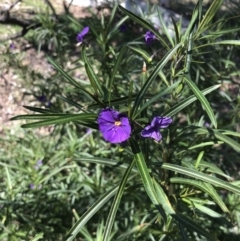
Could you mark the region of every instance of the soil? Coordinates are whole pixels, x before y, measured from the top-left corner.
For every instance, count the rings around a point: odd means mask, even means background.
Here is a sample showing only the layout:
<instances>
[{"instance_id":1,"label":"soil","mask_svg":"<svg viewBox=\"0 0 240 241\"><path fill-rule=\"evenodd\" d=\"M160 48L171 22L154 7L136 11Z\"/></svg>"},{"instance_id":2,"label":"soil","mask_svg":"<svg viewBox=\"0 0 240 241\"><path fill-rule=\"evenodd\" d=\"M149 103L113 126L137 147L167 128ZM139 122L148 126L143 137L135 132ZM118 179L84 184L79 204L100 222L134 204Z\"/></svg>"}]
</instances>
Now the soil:
<instances>
[{"instance_id":1,"label":"soil","mask_svg":"<svg viewBox=\"0 0 240 241\"><path fill-rule=\"evenodd\" d=\"M23 123L23 121L10 121L10 118L19 115L30 113L30 112L22 106L30 104L28 103L34 104L32 96L23 94L27 91L26 90L24 84L20 76L15 69L7 64L5 59L1 56L6 55L6 51L7 52L17 57L19 54L23 55L21 61L23 66L27 66L31 65L31 69L43 75L51 75L53 70L46 60L44 52L39 51L22 38L17 38L19 39L5 41L1 46L0 42L0 111L0 134L5 132L3 130L11 129ZM89 12L84 8L73 5L69 10L77 18L89 16ZM63 0L51 0L51 2L57 14L58 14L64 11L63 4ZM24 12L27 8L28 12L32 8L20 3L15 6L11 11ZM17 1L7 1L2 2L0 0L0 10L8 9L11 4ZM14 45L13 49L9 48ZM33 6L32 10L36 10Z\"/></svg>"}]
</instances>

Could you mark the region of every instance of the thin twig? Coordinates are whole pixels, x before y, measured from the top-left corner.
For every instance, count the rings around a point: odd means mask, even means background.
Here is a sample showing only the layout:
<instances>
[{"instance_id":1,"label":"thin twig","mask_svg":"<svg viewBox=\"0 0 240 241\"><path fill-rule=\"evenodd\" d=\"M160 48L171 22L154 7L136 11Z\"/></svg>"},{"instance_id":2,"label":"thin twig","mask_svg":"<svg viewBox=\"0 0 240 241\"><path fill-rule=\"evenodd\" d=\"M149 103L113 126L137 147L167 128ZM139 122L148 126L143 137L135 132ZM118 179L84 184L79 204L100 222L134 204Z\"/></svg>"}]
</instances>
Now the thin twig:
<instances>
[{"instance_id":1,"label":"thin twig","mask_svg":"<svg viewBox=\"0 0 240 241\"><path fill-rule=\"evenodd\" d=\"M58 16L55 10L55 9L49 0L45 0L46 4L49 6L52 11L53 14L56 19L58 18Z\"/></svg>"},{"instance_id":2,"label":"thin twig","mask_svg":"<svg viewBox=\"0 0 240 241\"><path fill-rule=\"evenodd\" d=\"M16 2L11 5L7 11L9 11L15 7L19 2L22 2L22 0L17 0Z\"/></svg>"}]
</instances>

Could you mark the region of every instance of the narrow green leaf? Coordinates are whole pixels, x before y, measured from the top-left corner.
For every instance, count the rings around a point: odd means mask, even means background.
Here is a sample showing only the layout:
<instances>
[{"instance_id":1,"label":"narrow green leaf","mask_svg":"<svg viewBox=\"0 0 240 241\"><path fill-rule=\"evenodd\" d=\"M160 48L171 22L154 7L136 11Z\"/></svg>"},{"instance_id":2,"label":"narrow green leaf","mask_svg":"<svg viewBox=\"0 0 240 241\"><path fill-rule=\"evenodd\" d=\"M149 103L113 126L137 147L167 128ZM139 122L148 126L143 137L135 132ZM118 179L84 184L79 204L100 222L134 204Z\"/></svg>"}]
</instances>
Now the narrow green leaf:
<instances>
[{"instance_id":1,"label":"narrow green leaf","mask_svg":"<svg viewBox=\"0 0 240 241\"><path fill-rule=\"evenodd\" d=\"M96 212L100 210L103 206L117 191L119 187L118 185L116 186L107 192L94 203L80 218L74 225L68 233L66 237L65 236L64 241L72 241L80 231L81 229Z\"/></svg>"},{"instance_id":2,"label":"narrow green leaf","mask_svg":"<svg viewBox=\"0 0 240 241\"><path fill-rule=\"evenodd\" d=\"M222 216L222 215L211 209L205 206L195 203L194 202L194 207L201 211L202 212L212 217L217 218L221 218Z\"/></svg>"},{"instance_id":3,"label":"narrow green leaf","mask_svg":"<svg viewBox=\"0 0 240 241\"><path fill-rule=\"evenodd\" d=\"M215 142L217 141L208 141L210 142L205 142L194 145L189 147L188 150L192 150L197 148L201 148L207 146L212 146L218 144L222 144L225 142L219 141Z\"/></svg>"},{"instance_id":4,"label":"narrow green leaf","mask_svg":"<svg viewBox=\"0 0 240 241\"><path fill-rule=\"evenodd\" d=\"M121 19L121 20L115 24L115 25L111 27L108 34L106 38L107 41L109 41L116 32L119 31L120 26L130 17L126 16L122 18Z\"/></svg>"},{"instance_id":5,"label":"narrow green leaf","mask_svg":"<svg viewBox=\"0 0 240 241\"><path fill-rule=\"evenodd\" d=\"M220 41L216 41L201 45L194 47L194 50L197 49L207 46L211 46L211 45L215 46L219 44L220 45L224 44L225 46L225 44L228 45L238 45L236 46L240 45L240 40L224 40Z\"/></svg>"},{"instance_id":6,"label":"narrow green leaf","mask_svg":"<svg viewBox=\"0 0 240 241\"><path fill-rule=\"evenodd\" d=\"M197 159L195 163L195 168L197 169L201 161L204 154L204 151L201 151L198 155Z\"/></svg>"},{"instance_id":7,"label":"narrow green leaf","mask_svg":"<svg viewBox=\"0 0 240 241\"><path fill-rule=\"evenodd\" d=\"M181 41L182 41L183 44L188 38L189 40L190 32L191 34L193 30L199 15L199 7L202 6L202 0L199 0L193 11L193 13L191 19L185 32L183 36Z\"/></svg>"},{"instance_id":8,"label":"narrow green leaf","mask_svg":"<svg viewBox=\"0 0 240 241\"><path fill-rule=\"evenodd\" d=\"M152 57L145 51L141 49L130 46L127 47L129 48L135 52L140 54L147 62L147 63L151 63L152 61Z\"/></svg>"},{"instance_id":9,"label":"narrow green leaf","mask_svg":"<svg viewBox=\"0 0 240 241\"><path fill-rule=\"evenodd\" d=\"M177 104L172 107L168 110L163 113L163 116L173 116L192 103L196 100L197 100L197 97L194 95L191 96L181 101ZM215 85L206 89L201 92L203 94L201 95L206 95L210 93L221 86L220 83L219 85Z\"/></svg>"},{"instance_id":10,"label":"narrow green leaf","mask_svg":"<svg viewBox=\"0 0 240 241\"><path fill-rule=\"evenodd\" d=\"M126 51L126 45L123 45L123 46L120 51L116 61L114 64L114 67L111 74L111 77L109 85L109 105L110 107L111 98L112 88L114 81L114 79L119 68L121 64L121 62Z\"/></svg>"},{"instance_id":11,"label":"narrow green leaf","mask_svg":"<svg viewBox=\"0 0 240 241\"><path fill-rule=\"evenodd\" d=\"M50 113L54 112L54 110L48 109L44 109L35 107L27 106L22 106L25 108L32 111L40 113Z\"/></svg>"},{"instance_id":12,"label":"narrow green leaf","mask_svg":"<svg viewBox=\"0 0 240 241\"><path fill-rule=\"evenodd\" d=\"M76 114L74 115L69 115L65 117L61 117L53 118L41 121L22 125L22 128L32 128L50 125L64 124L65 123L72 122L76 122L82 125L96 129L97 129L97 124L95 123L96 121L97 115L94 114L94 115L87 117L89 116L83 116L87 114Z\"/></svg>"},{"instance_id":13,"label":"narrow green leaf","mask_svg":"<svg viewBox=\"0 0 240 241\"><path fill-rule=\"evenodd\" d=\"M47 57L47 59L49 62L68 82L80 90L88 97L95 102L101 104L101 102L96 97L86 90L77 82L69 75L68 75L66 71L65 71L49 57Z\"/></svg>"},{"instance_id":14,"label":"narrow green leaf","mask_svg":"<svg viewBox=\"0 0 240 241\"><path fill-rule=\"evenodd\" d=\"M211 163L201 160L201 162L199 164L199 168L203 169L207 172L213 173L217 174L226 178L230 181L234 180L229 176L225 174L222 170L215 165L216 164ZM196 162L195 161L192 163L196 165Z\"/></svg>"},{"instance_id":15,"label":"narrow green leaf","mask_svg":"<svg viewBox=\"0 0 240 241\"><path fill-rule=\"evenodd\" d=\"M224 0L214 0L200 23L196 32L198 36L203 32L204 32L207 27L208 26L210 22L216 14L219 9L221 6Z\"/></svg>"},{"instance_id":16,"label":"narrow green leaf","mask_svg":"<svg viewBox=\"0 0 240 241\"><path fill-rule=\"evenodd\" d=\"M173 48L174 46L174 44L173 39L170 34L167 28L165 23L162 18L162 14L159 9L160 8L157 8L158 12L158 16L161 23L163 33L167 36L168 39L172 46ZM172 17L173 24L174 22L174 28L175 26L175 22L173 18ZM179 40L179 38L175 29L177 39ZM176 42L179 43L179 41Z\"/></svg>"},{"instance_id":17,"label":"narrow green leaf","mask_svg":"<svg viewBox=\"0 0 240 241\"><path fill-rule=\"evenodd\" d=\"M89 79L93 88L94 88L95 94L96 96L99 95L104 99L106 99L104 95L104 92L102 88L102 85L96 74L95 74L91 64L90 64L86 55L86 50L83 46L82 51L82 53L83 59L85 63L85 68Z\"/></svg>"},{"instance_id":18,"label":"narrow green leaf","mask_svg":"<svg viewBox=\"0 0 240 241\"><path fill-rule=\"evenodd\" d=\"M171 14L170 16L172 20L173 26L174 28L176 41L175 41L177 44L180 43L180 38L182 23L182 18L181 18L179 23L178 23L180 27L178 29L178 27L173 17L172 16Z\"/></svg>"},{"instance_id":19,"label":"narrow green leaf","mask_svg":"<svg viewBox=\"0 0 240 241\"><path fill-rule=\"evenodd\" d=\"M163 208L166 212L166 213L170 215L175 214L175 212L170 202L169 201L167 196L162 188L159 184L159 182L158 184L154 178L153 181L153 182L156 192L157 195L159 200L158 202L160 202Z\"/></svg>"},{"instance_id":20,"label":"narrow green leaf","mask_svg":"<svg viewBox=\"0 0 240 241\"><path fill-rule=\"evenodd\" d=\"M211 184L207 183L203 183L204 187L208 190L208 192L216 203L219 205L223 212L228 213L229 213L229 211L222 199L218 194Z\"/></svg>"},{"instance_id":21,"label":"narrow green leaf","mask_svg":"<svg viewBox=\"0 0 240 241\"><path fill-rule=\"evenodd\" d=\"M176 87L179 83L179 81L176 82L171 86L164 89L154 96L148 100L147 100L145 104L142 105L133 118L135 119L140 115L143 110L144 110L153 103L157 101L159 98L169 93L174 89L176 88Z\"/></svg>"},{"instance_id":22,"label":"narrow green leaf","mask_svg":"<svg viewBox=\"0 0 240 241\"><path fill-rule=\"evenodd\" d=\"M111 208L109 212L107 220L104 231L103 237L103 241L108 241L116 215L121 199L124 192L124 189L125 187L130 174L135 163L134 158L133 160L127 169L124 175L120 184L117 192L112 203Z\"/></svg>"},{"instance_id":23,"label":"narrow green leaf","mask_svg":"<svg viewBox=\"0 0 240 241\"><path fill-rule=\"evenodd\" d=\"M132 116L135 116L135 114L148 89L152 83L155 79L156 77L163 68L172 57L181 45L179 44L173 48L173 49L169 51L157 65L146 81L138 94L133 106L132 111Z\"/></svg>"},{"instance_id":24,"label":"narrow green leaf","mask_svg":"<svg viewBox=\"0 0 240 241\"><path fill-rule=\"evenodd\" d=\"M130 143L134 156L136 164L137 167L143 183L146 192L154 205L158 206L158 202L156 198L156 194L151 177L150 176L149 171L147 166L143 155L136 141L132 139L130 139Z\"/></svg>"},{"instance_id":25,"label":"narrow green leaf","mask_svg":"<svg viewBox=\"0 0 240 241\"><path fill-rule=\"evenodd\" d=\"M212 235L209 233L199 225L197 224L191 219L187 217L180 214L172 214L173 218L175 219L181 224L187 228L196 232L201 235L206 237L209 241L217 241L217 238Z\"/></svg>"},{"instance_id":26,"label":"narrow green leaf","mask_svg":"<svg viewBox=\"0 0 240 241\"><path fill-rule=\"evenodd\" d=\"M168 45L157 30L150 24L144 20L133 13L124 8L120 5L119 4L118 8L133 20L141 25L148 30L149 30L156 35L158 39L165 48L169 49L169 46Z\"/></svg>"},{"instance_id":27,"label":"narrow green leaf","mask_svg":"<svg viewBox=\"0 0 240 241\"><path fill-rule=\"evenodd\" d=\"M84 157L80 157L82 158L77 157L73 159L75 160L73 161L78 162L82 162L87 163L87 162L91 163L100 164L104 165L111 166L114 168L120 168L127 169L129 165L125 163L120 162L113 159L102 158L96 157L88 157L90 158ZM133 167L131 171L135 173L138 172L137 168Z\"/></svg>"},{"instance_id":28,"label":"narrow green leaf","mask_svg":"<svg viewBox=\"0 0 240 241\"><path fill-rule=\"evenodd\" d=\"M34 236L36 237L34 237L29 241L37 241L43 238L44 236L44 234L43 233L39 233Z\"/></svg>"},{"instance_id":29,"label":"narrow green leaf","mask_svg":"<svg viewBox=\"0 0 240 241\"><path fill-rule=\"evenodd\" d=\"M56 96L61 99L71 105L77 108L78 109L83 111L84 112L85 112L84 107L77 103L69 99L59 95Z\"/></svg>"},{"instance_id":30,"label":"narrow green leaf","mask_svg":"<svg viewBox=\"0 0 240 241\"><path fill-rule=\"evenodd\" d=\"M213 130L214 134L216 137L218 139L231 146L235 151L240 152L240 144L231 138L221 133L216 130Z\"/></svg>"},{"instance_id":31,"label":"narrow green leaf","mask_svg":"<svg viewBox=\"0 0 240 241\"><path fill-rule=\"evenodd\" d=\"M240 195L240 188L237 187L229 183L218 178L207 175L201 172L195 171L197 170L187 168L172 164L166 163L164 163L161 167L161 168L169 170L183 174L191 177L211 184L217 187L219 187L233 192L239 195Z\"/></svg>"},{"instance_id":32,"label":"narrow green leaf","mask_svg":"<svg viewBox=\"0 0 240 241\"><path fill-rule=\"evenodd\" d=\"M217 123L212 109L209 103L205 97L202 93L198 88L194 82L187 76L185 76L184 79L190 88L193 92L204 107L209 117L215 128L217 128Z\"/></svg>"},{"instance_id":33,"label":"narrow green leaf","mask_svg":"<svg viewBox=\"0 0 240 241\"><path fill-rule=\"evenodd\" d=\"M170 179L171 183L179 183L187 185L193 186L201 190L205 193L210 194L208 195L214 200L216 204L220 205L218 206L224 211L222 212L228 213L229 211L224 203L221 198L216 191L212 186L211 184L200 181L192 180L194 179L180 178L182 177L178 178L172 178Z\"/></svg>"},{"instance_id":34,"label":"narrow green leaf","mask_svg":"<svg viewBox=\"0 0 240 241\"><path fill-rule=\"evenodd\" d=\"M63 117L63 118L67 117L71 118L71 117L75 118L79 117L79 119L89 120L93 120L96 119L96 114L88 113L75 114L61 113L51 113L47 114L32 114L20 115L12 118L12 120L34 120L51 119L59 117L59 118Z\"/></svg>"}]
</instances>

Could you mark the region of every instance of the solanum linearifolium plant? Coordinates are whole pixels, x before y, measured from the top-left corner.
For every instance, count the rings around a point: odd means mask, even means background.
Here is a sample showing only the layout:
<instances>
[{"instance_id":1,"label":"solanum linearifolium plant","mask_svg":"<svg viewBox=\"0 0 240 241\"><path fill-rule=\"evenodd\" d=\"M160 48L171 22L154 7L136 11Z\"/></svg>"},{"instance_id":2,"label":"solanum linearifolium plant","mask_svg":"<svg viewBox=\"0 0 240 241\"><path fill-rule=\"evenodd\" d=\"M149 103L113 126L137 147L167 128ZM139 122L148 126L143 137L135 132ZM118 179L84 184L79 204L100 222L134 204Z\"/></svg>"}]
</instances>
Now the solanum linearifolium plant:
<instances>
[{"instance_id":1,"label":"solanum linearifolium plant","mask_svg":"<svg viewBox=\"0 0 240 241\"><path fill-rule=\"evenodd\" d=\"M122 197L126 194L133 181L141 184L137 187L145 192L152 204L146 203L146 209L149 213L149 218L159 225L157 232L147 231L153 240L163 240L168 237L168 240L217 240L217 232L212 232L211 225L214 219L221 218L229 222L231 214L224 202L219 191L223 189L240 195L240 187L231 183L231 177L215 165L216 161L211 152L218 153L214 146L228 145L237 154L240 150L240 144L234 139L240 135L235 132L224 128L218 129L218 120L215 112L206 95L218 90L221 84L208 85L203 90L201 83L194 80L196 73L199 73L197 64L192 62L195 56L204 52L204 46L225 45L239 45L240 41L230 39L221 40L220 35L216 43L210 42L211 36L210 32L214 25L213 20L223 1L215 0L202 16L202 1L198 2L192 14L191 20L186 30L182 32L180 25L174 22L175 28L175 38L169 34L167 28L163 27L164 36L160 34L159 30L141 18L121 7L114 7L108 24L101 18L101 27L91 26L84 26L77 35L77 41L81 50L81 60L84 64L90 85L86 87L73 78L70 74L49 57L49 61L62 77L86 97L86 103L80 103L61 96L68 104L78 108L78 113L59 113L51 109L30 109L40 113L14 117L15 120L25 119L38 121L22 125L26 128L30 128L71 122L97 130L100 138L113 145L118 145L121 150L126 152L128 157L121 166L125 171L120 183L109 190L92 205L79 219L66 236L65 240L69 241L75 238L87 222L91 222L91 217L104 206L105 202L112 202L102 235L102 240L132 240L131 235L137 231L131 232L122 236L113 236L113 226ZM127 19L131 19L145 30L145 34L140 36L133 36L133 41L118 45L113 45L112 40L117 35L123 24L127 24ZM159 60L156 55L157 51L153 51L153 45L164 49L165 55ZM127 16L115 24L113 20L117 10ZM113 166L118 165L116 161L107 159L101 160L101 164ZM100 163L97 158L88 158L88 162ZM202 215L211 221L203 222ZM90 34L92 41L87 41Z\"/></svg>"}]
</instances>

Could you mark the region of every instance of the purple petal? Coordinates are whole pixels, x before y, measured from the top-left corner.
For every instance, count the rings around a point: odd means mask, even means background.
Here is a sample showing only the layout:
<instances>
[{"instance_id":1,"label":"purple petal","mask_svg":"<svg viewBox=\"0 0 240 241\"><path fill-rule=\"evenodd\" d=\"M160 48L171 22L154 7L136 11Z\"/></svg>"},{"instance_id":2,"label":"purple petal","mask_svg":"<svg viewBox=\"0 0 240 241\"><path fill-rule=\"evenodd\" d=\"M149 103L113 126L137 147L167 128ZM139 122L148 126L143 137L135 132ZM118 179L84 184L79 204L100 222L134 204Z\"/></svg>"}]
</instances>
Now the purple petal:
<instances>
[{"instance_id":1,"label":"purple petal","mask_svg":"<svg viewBox=\"0 0 240 241\"><path fill-rule=\"evenodd\" d=\"M156 127L151 127L153 126L149 125L147 126L142 130L141 135L141 136L146 138L147 137L155 139L156 141L160 141L162 138L162 137L159 131Z\"/></svg>"},{"instance_id":2,"label":"purple petal","mask_svg":"<svg viewBox=\"0 0 240 241\"><path fill-rule=\"evenodd\" d=\"M131 128L128 117L127 116L116 111L110 108L109 108L102 110L100 113L97 121L99 126L99 129L103 136L105 140L110 142L113 143L120 143L127 140L130 136L131 132Z\"/></svg>"},{"instance_id":3,"label":"purple petal","mask_svg":"<svg viewBox=\"0 0 240 241\"><path fill-rule=\"evenodd\" d=\"M84 28L83 29L80 33L83 37L84 36L89 32L89 27L87 26Z\"/></svg>"},{"instance_id":4,"label":"purple petal","mask_svg":"<svg viewBox=\"0 0 240 241\"><path fill-rule=\"evenodd\" d=\"M172 122L172 118L168 117L154 117L151 123L151 126L161 128L165 128L169 126L169 124L173 123Z\"/></svg>"},{"instance_id":5,"label":"purple petal","mask_svg":"<svg viewBox=\"0 0 240 241\"><path fill-rule=\"evenodd\" d=\"M145 40L146 44L151 44L156 37L151 31L147 31L145 35Z\"/></svg>"},{"instance_id":6,"label":"purple petal","mask_svg":"<svg viewBox=\"0 0 240 241\"><path fill-rule=\"evenodd\" d=\"M79 32L76 38L77 41L79 42L83 42L84 37L89 31L89 27L88 26L84 28L83 29L80 33Z\"/></svg>"},{"instance_id":7,"label":"purple petal","mask_svg":"<svg viewBox=\"0 0 240 241\"><path fill-rule=\"evenodd\" d=\"M99 128L99 129L103 134L103 132L112 130L115 126L114 123L112 123L104 121L100 121L98 122Z\"/></svg>"},{"instance_id":8,"label":"purple petal","mask_svg":"<svg viewBox=\"0 0 240 241\"><path fill-rule=\"evenodd\" d=\"M103 110L102 110L99 115L98 118L98 124L106 122L114 123L117 118L116 118L119 114L119 112L115 111L110 108L108 108Z\"/></svg>"},{"instance_id":9,"label":"purple petal","mask_svg":"<svg viewBox=\"0 0 240 241\"><path fill-rule=\"evenodd\" d=\"M130 136L130 132L127 130L126 132L125 128L124 128L120 126L116 126L110 130L108 130L102 133L105 140L115 144L116 143L121 143L127 140Z\"/></svg>"}]
</instances>

